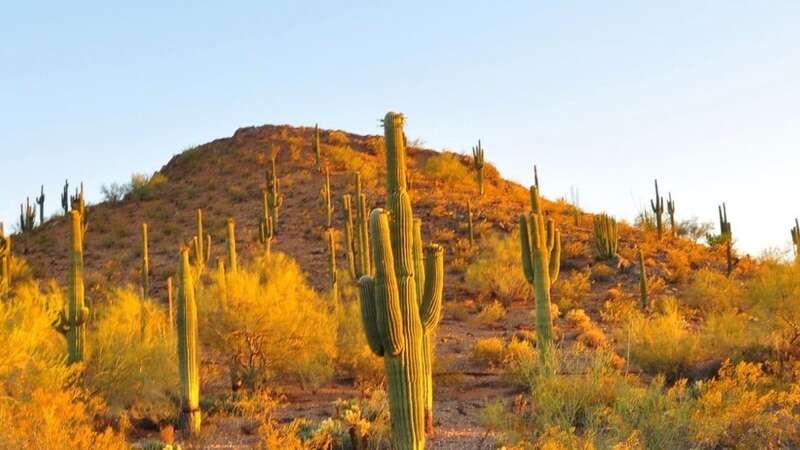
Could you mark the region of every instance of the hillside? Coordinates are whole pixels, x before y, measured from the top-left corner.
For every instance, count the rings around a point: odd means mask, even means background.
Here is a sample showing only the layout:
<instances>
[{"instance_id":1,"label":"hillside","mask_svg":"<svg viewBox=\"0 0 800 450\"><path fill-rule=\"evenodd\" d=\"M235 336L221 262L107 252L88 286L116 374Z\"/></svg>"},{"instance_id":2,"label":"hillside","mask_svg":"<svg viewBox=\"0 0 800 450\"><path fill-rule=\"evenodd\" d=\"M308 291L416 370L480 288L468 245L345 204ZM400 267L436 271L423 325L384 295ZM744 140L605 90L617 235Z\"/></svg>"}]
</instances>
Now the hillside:
<instances>
[{"instance_id":1,"label":"hillside","mask_svg":"<svg viewBox=\"0 0 800 450\"><path fill-rule=\"evenodd\" d=\"M219 139L176 155L151 178L151 184L133 191L116 204L107 202L88 206L88 231L85 241L87 295L90 305L93 294L115 284L138 284L141 223L149 224L152 295L165 303L165 279L175 274L179 246L195 233L195 210L202 208L207 231L213 236L213 258L224 255L225 220L231 217L236 220L239 256L246 259L261 251L256 232L270 151L277 151L277 168L285 198L273 249L295 257L312 285L321 292L327 291L327 251L322 235L325 217L319 202L324 177L316 170L311 145L314 128L266 125L239 129L229 138ZM485 195L479 197L467 156L450 157L459 164L438 169L428 161L441 155L429 149L410 148L408 164L415 215L423 220L423 240L443 244L445 251L444 317L437 335L436 402L437 433L432 439L430 448L481 448L491 445L477 419L486 398L512 399L521 392L520 385L508 381L497 366L476 364L472 352L476 341L500 337L504 342L533 330L533 302L475 289L466 276L467 269L478 257L487 239L515 232L519 214L529 209L528 189L502 178L493 167L487 167ZM578 303L611 339L610 327L600 313L606 299L638 296L639 274L636 264L636 249L643 250L655 293L680 296L691 273L702 268L724 271L724 255L719 251L683 238L666 237L658 242L653 233L620 223L619 257L610 262L599 259L594 250L591 213L581 212L577 225L571 206L562 200L544 201L545 212L554 218L562 234L561 283L569 286L583 274L591 282ZM330 168L335 204L335 229L342 230L341 195L353 192L353 171L360 171L371 208L385 205L383 137L357 135L336 130L321 130L323 163ZM68 228L65 217L56 217L30 233L15 237L15 251L26 258L39 278L54 278L64 285L68 268L67 248ZM359 390L348 380L339 380L312 394L292 385L284 386L290 401L284 415L322 417L331 413L334 399L358 396ZM489 323L475 318L499 297L507 312ZM469 247L465 206L470 201L475 215L477 246ZM236 436L236 427L219 426L226 436L221 441L248 444L249 437ZM709 369L704 366L681 375L704 377L720 366L716 360ZM343 280L350 284L344 253L339 251L337 263ZM563 307L561 296L570 294L569 289L555 286L553 301ZM577 333L563 332L564 344L578 340ZM557 327L566 331L572 327L564 317L557 319ZM544 175L543 193L549 192Z\"/></svg>"}]
</instances>

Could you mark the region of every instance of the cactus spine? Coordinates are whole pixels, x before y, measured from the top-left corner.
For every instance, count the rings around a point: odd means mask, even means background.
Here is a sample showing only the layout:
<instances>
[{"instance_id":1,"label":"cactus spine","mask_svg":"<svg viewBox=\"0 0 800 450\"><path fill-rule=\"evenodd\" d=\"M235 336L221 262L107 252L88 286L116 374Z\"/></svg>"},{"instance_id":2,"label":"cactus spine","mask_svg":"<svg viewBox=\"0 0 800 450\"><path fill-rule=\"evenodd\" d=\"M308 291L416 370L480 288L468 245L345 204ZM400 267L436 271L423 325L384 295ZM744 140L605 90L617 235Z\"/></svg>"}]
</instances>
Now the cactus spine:
<instances>
[{"instance_id":1,"label":"cactus spine","mask_svg":"<svg viewBox=\"0 0 800 450\"><path fill-rule=\"evenodd\" d=\"M593 220L594 230L594 240L597 251L601 258L610 259L617 255L618 243L618 227L615 218L606 214L595 215Z\"/></svg>"},{"instance_id":2,"label":"cactus spine","mask_svg":"<svg viewBox=\"0 0 800 450\"><path fill-rule=\"evenodd\" d=\"M424 450L426 416L432 417L426 406L426 385L423 367L423 335L434 328L440 316L443 284L443 250L437 245L430 245L425 248L424 262L426 275L422 297L417 299L417 282L415 277L413 215L406 182L405 145L403 138L403 115L391 112L384 119L387 165L387 210L375 209L370 216L370 227L375 275L364 275L360 281L360 294L363 324L370 348L376 355L384 357L388 388L392 428L392 447L397 450ZM392 216L391 227L389 219L390 212Z\"/></svg>"},{"instance_id":3,"label":"cactus spine","mask_svg":"<svg viewBox=\"0 0 800 450\"><path fill-rule=\"evenodd\" d=\"M333 216L334 208L332 200L332 193L330 179L330 170L327 166L325 169L325 183L321 189L320 194L322 201L322 205L326 218L326 228L331 228L333 225Z\"/></svg>"},{"instance_id":4,"label":"cactus spine","mask_svg":"<svg viewBox=\"0 0 800 450\"><path fill-rule=\"evenodd\" d=\"M730 222L728 221L726 204L723 202L722 206L718 206L720 225L720 235L726 246L726 259L727 265L726 272L729 277L732 273L734 264L733 262L732 239L732 234Z\"/></svg>"},{"instance_id":5,"label":"cactus spine","mask_svg":"<svg viewBox=\"0 0 800 450\"><path fill-rule=\"evenodd\" d=\"M273 234L277 234L279 213L279 209L283 203L283 196L280 192L280 186L276 168L276 161L277 153L273 150L271 157L271 169L267 174L267 193L268 207L271 218Z\"/></svg>"},{"instance_id":6,"label":"cactus spine","mask_svg":"<svg viewBox=\"0 0 800 450\"><path fill-rule=\"evenodd\" d=\"M42 184L39 197L36 197L35 201L38 206L40 219L40 224L41 226L44 222L44 205L45 199L44 188Z\"/></svg>"},{"instance_id":7,"label":"cactus spine","mask_svg":"<svg viewBox=\"0 0 800 450\"><path fill-rule=\"evenodd\" d=\"M677 230L675 220L675 204L671 196L671 193L668 193L667 207L667 211L669 216L670 224L671 235L673 238L677 236Z\"/></svg>"},{"instance_id":8,"label":"cactus spine","mask_svg":"<svg viewBox=\"0 0 800 450\"><path fill-rule=\"evenodd\" d=\"M85 305L84 297L83 262L83 241L82 218L78 211L73 210L70 214L71 232L70 265L69 276L69 295L66 316L62 311L61 324L61 330L66 334L68 350L68 364L78 363L83 361L85 351L86 329L86 323L90 312Z\"/></svg>"},{"instance_id":9,"label":"cactus spine","mask_svg":"<svg viewBox=\"0 0 800 450\"><path fill-rule=\"evenodd\" d=\"M149 281L149 256L148 233L148 227L147 223L142 223L142 249L141 274L142 296L145 299L149 294L149 290L150 286Z\"/></svg>"},{"instance_id":10,"label":"cactus spine","mask_svg":"<svg viewBox=\"0 0 800 450\"><path fill-rule=\"evenodd\" d=\"M180 255L179 286L177 302L177 339L183 420L190 434L196 434L200 431L201 421L201 414L199 406L199 368L197 311L196 307L194 283L190 266L188 249L182 248Z\"/></svg>"},{"instance_id":11,"label":"cactus spine","mask_svg":"<svg viewBox=\"0 0 800 450\"><path fill-rule=\"evenodd\" d=\"M479 194L482 195L484 194L484 171L483 171L485 163L484 155L484 151L481 144L480 139L477 146L472 148L473 160L473 164L476 174L476 178L479 189Z\"/></svg>"},{"instance_id":12,"label":"cactus spine","mask_svg":"<svg viewBox=\"0 0 800 450\"><path fill-rule=\"evenodd\" d=\"M321 149L320 142L319 129L318 124L315 124L314 134L312 144L312 150L314 153L315 159L315 163L317 170L321 170Z\"/></svg>"},{"instance_id":13,"label":"cactus spine","mask_svg":"<svg viewBox=\"0 0 800 450\"><path fill-rule=\"evenodd\" d=\"M273 223L270 214L268 196L267 191L262 191L263 197L262 216L259 221L259 240L263 247L268 258L271 254L271 246L274 235Z\"/></svg>"},{"instance_id":14,"label":"cactus spine","mask_svg":"<svg viewBox=\"0 0 800 450\"><path fill-rule=\"evenodd\" d=\"M637 253L638 253L639 276L640 296L640 301L642 308L646 308L649 302L648 295L648 284L644 257L643 253L640 248Z\"/></svg>"},{"instance_id":15,"label":"cactus spine","mask_svg":"<svg viewBox=\"0 0 800 450\"><path fill-rule=\"evenodd\" d=\"M327 228L326 233L328 252L328 265L330 280L330 288L334 304L338 304L339 300L339 295L338 280L336 262L336 243L335 228Z\"/></svg>"},{"instance_id":16,"label":"cactus spine","mask_svg":"<svg viewBox=\"0 0 800 450\"><path fill-rule=\"evenodd\" d=\"M536 186L530 187L531 211L527 216L523 214L519 217L521 250L524 273L529 284L533 285L535 289L537 346L539 350L540 361L547 374L551 371L551 358L553 343L550 292L551 285L556 282L560 268L560 254L561 250L560 233L556 228L553 219L546 219L541 211L541 201Z\"/></svg>"},{"instance_id":17,"label":"cactus spine","mask_svg":"<svg viewBox=\"0 0 800 450\"><path fill-rule=\"evenodd\" d=\"M20 222L19 226L20 230L22 233L33 231L35 223L36 207L34 204L33 208L30 203L30 198L26 198L26 204L20 204Z\"/></svg>"},{"instance_id":18,"label":"cactus spine","mask_svg":"<svg viewBox=\"0 0 800 450\"><path fill-rule=\"evenodd\" d=\"M660 196L659 191L657 180L655 180L655 199L651 199L650 204L655 218L657 231L657 235L658 239L662 239L663 230L663 226L662 215L664 210L663 207L663 197Z\"/></svg>"},{"instance_id":19,"label":"cactus spine","mask_svg":"<svg viewBox=\"0 0 800 450\"><path fill-rule=\"evenodd\" d=\"M473 213L470 201L468 199L467 204L467 214L468 226L469 240L470 246L474 246L474 232Z\"/></svg>"},{"instance_id":20,"label":"cactus spine","mask_svg":"<svg viewBox=\"0 0 800 450\"><path fill-rule=\"evenodd\" d=\"M64 209L64 214L66 215L69 213L70 209L69 183L66 179L61 196L61 202L63 211Z\"/></svg>"},{"instance_id":21,"label":"cactus spine","mask_svg":"<svg viewBox=\"0 0 800 450\"><path fill-rule=\"evenodd\" d=\"M194 260L196 269L200 272L206 267L211 255L211 234L204 235L204 230L202 209L197 209L196 214L196 220L197 234L193 237Z\"/></svg>"},{"instance_id":22,"label":"cactus spine","mask_svg":"<svg viewBox=\"0 0 800 450\"><path fill-rule=\"evenodd\" d=\"M230 272L234 274L238 272L238 265L236 249L235 234L235 222L233 218L229 218L227 221L227 255L228 267Z\"/></svg>"},{"instance_id":23,"label":"cactus spine","mask_svg":"<svg viewBox=\"0 0 800 450\"><path fill-rule=\"evenodd\" d=\"M796 259L800 262L800 222L796 217L795 222L795 226L791 230L791 234L792 240L795 250Z\"/></svg>"}]
</instances>

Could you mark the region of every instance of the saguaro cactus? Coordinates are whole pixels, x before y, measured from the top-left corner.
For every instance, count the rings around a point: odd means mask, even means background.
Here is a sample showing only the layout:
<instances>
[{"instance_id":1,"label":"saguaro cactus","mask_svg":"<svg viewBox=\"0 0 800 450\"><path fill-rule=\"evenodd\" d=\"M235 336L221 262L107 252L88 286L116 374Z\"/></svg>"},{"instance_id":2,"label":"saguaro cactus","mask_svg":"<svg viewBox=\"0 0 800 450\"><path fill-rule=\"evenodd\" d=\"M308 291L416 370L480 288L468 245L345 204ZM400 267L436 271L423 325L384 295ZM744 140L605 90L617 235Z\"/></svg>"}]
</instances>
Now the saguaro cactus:
<instances>
[{"instance_id":1,"label":"saguaro cactus","mask_svg":"<svg viewBox=\"0 0 800 450\"><path fill-rule=\"evenodd\" d=\"M274 235L273 223L270 215L269 206L268 195L267 191L262 191L263 197L262 216L259 221L259 240L263 247L268 258L271 253L271 246Z\"/></svg>"},{"instance_id":2,"label":"saguaro cactus","mask_svg":"<svg viewBox=\"0 0 800 450\"><path fill-rule=\"evenodd\" d=\"M364 275L360 281L362 319L369 346L376 355L383 356L386 370L392 427L392 447L397 450L424 450L426 417L433 418L427 408L423 335L434 328L440 317L443 282L443 253L441 247L432 244L425 248L424 262L426 274L421 298L417 297L418 286L415 272L413 214L406 185L405 144L403 138L403 115L391 112L384 119L388 176L387 185L387 210L377 209L370 214L370 227L375 275ZM392 216L391 227L389 219L390 212Z\"/></svg>"},{"instance_id":3,"label":"saguaro cactus","mask_svg":"<svg viewBox=\"0 0 800 450\"><path fill-rule=\"evenodd\" d=\"M33 231L35 224L36 206L31 207L29 196L26 200L26 204L20 204L20 219L19 228L22 233Z\"/></svg>"},{"instance_id":4,"label":"saguaro cactus","mask_svg":"<svg viewBox=\"0 0 800 450\"><path fill-rule=\"evenodd\" d=\"M325 169L325 182L320 191L320 195L322 203L322 207L326 217L326 228L331 228L333 225L333 218L334 206L332 200L332 193L330 179L330 170L327 166Z\"/></svg>"},{"instance_id":5,"label":"saguaro cactus","mask_svg":"<svg viewBox=\"0 0 800 450\"><path fill-rule=\"evenodd\" d=\"M480 139L477 146L472 148L473 160L473 166L475 170L476 174L476 178L479 189L479 194L482 195L484 194L484 165L485 167L484 151L481 144Z\"/></svg>"},{"instance_id":6,"label":"saguaro cactus","mask_svg":"<svg viewBox=\"0 0 800 450\"><path fill-rule=\"evenodd\" d=\"M349 193L342 196L342 213L344 226L345 242L345 253L348 266L348 270L352 278L357 280L359 278L356 272L355 253L355 242L353 232L354 223L353 222L352 197Z\"/></svg>"},{"instance_id":7,"label":"saguaro cactus","mask_svg":"<svg viewBox=\"0 0 800 450\"><path fill-rule=\"evenodd\" d=\"M534 186L530 187L531 211L527 216L523 214L519 217L521 250L524 273L528 282L534 286L536 301L536 321L537 343L541 364L547 373L551 368L550 360L552 352L553 342L550 289L552 284L556 282L560 269L560 255L561 251L560 232L555 227L554 220L545 218L541 211L541 203L538 193L538 189Z\"/></svg>"},{"instance_id":8,"label":"saguaro cactus","mask_svg":"<svg viewBox=\"0 0 800 450\"><path fill-rule=\"evenodd\" d=\"M142 223L142 257L140 275L141 275L142 297L145 298L149 296L149 257L148 234L148 227L147 223Z\"/></svg>"},{"instance_id":9,"label":"saguaro cactus","mask_svg":"<svg viewBox=\"0 0 800 450\"><path fill-rule=\"evenodd\" d=\"M315 128L312 143L312 150L314 154L315 158L315 163L317 170L321 170L321 151L319 129L318 124L315 124Z\"/></svg>"},{"instance_id":10,"label":"saguaro cactus","mask_svg":"<svg viewBox=\"0 0 800 450\"><path fill-rule=\"evenodd\" d=\"M12 256L11 251L11 236L5 236L2 223L0 223L0 293L6 292L10 287L11 283L10 262Z\"/></svg>"},{"instance_id":11,"label":"saguaro cactus","mask_svg":"<svg viewBox=\"0 0 800 450\"><path fill-rule=\"evenodd\" d=\"M172 332L175 328L175 321L174 298L173 281L173 277L167 277L167 293L168 315L169 325Z\"/></svg>"},{"instance_id":12,"label":"saguaro cactus","mask_svg":"<svg viewBox=\"0 0 800 450\"><path fill-rule=\"evenodd\" d=\"M675 204L671 196L671 193L668 193L667 208L668 215L669 215L671 235L673 238L677 236L677 231L675 219Z\"/></svg>"},{"instance_id":13,"label":"saguaro cactus","mask_svg":"<svg viewBox=\"0 0 800 450\"><path fill-rule=\"evenodd\" d=\"M235 235L235 222L233 218L229 218L227 221L227 261L230 272L234 274L238 272L238 265L236 248Z\"/></svg>"},{"instance_id":14,"label":"saguaro cactus","mask_svg":"<svg viewBox=\"0 0 800 450\"><path fill-rule=\"evenodd\" d=\"M65 215L69 214L70 208L69 183L68 180L65 180L65 182L61 196L61 205Z\"/></svg>"},{"instance_id":15,"label":"saguaro cactus","mask_svg":"<svg viewBox=\"0 0 800 450\"><path fill-rule=\"evenodd\" d=\"M201 423L201 413L199 405L199 365L198 342L198 327L194 283L191 267L189 263L189 252L187 248L183 248L180 253L179 277L180 281L177 302L177 347L179 363L179 371L181 387L181 397L183 421L190 434L199 434Z\"/></svg>"},{"instance_id":16,"label":"saguaro cactus","mask_svg":"<svg viewBox=\"0 0 800 450\"><path fill-rule=\"evenodd\" d=\"M643 253L640 248L637 253L638 253L639 276L640 296L640 303L643 309L649 304L648 295L648 284L644 257Z\"/></svg>"},{"instance_id":17,"label":"saguaro cactus","mask_svg":"<svg viewBox=\"0 0 800 450\"><path fill-rule=\"evenodd\" d=\"M474 232L473 213L471 203L468 199L467 204L467 210L468 230L470 247L474 245L474 237L475 239Z\"/></svg>"},{"instance_id":18,"label":"saguaro cactus","mask_svg":"<svg viewBox=\"0 0 800 450\"><path fill-rule=\"evenodd\" d=\"M722 206L718 206L720 225L720 236L726 246L726 259L727 265L726 272L729 277L732 274L734 265L733 259L732 240L732 234L730 222L728 221L726 204L723 202Z\"/></svg>"},{"instance_id":19,"label":"saguaro cactus","mask_svg":"<svg viewBox=\"0 0 800 450\"><path fill-rule=\"evenodd\" d=\"M44 188L42 184L40 192L40 195L36 197L35 201L38 206L40 219L40 224L41 226L44 222L44 205L45 199Z\"/></svg>"},{"instance_id":20,"label":"saguaro cactus","mask_svg":"<svg viewBox=\"0 0 800 450\"><path fill-rule=\"evenodd\" d=\"M372 261L371 242L369 234L369 223L368 209L366 195L362 191L362 187L360 173L356 172L354 176L354 182L356 190L354 197L356 210L355 221L355 240L356 274L358 278L372 273Z\"/></svg>"},{"instance_id":21,"label":"saguaro cactus","mask_svg":"<svg viewBox=\"0 0 800 450\"><path fill-rule=\"evenodd\" d=\"M538 173L538 169L537 165L534 165L534 184L537 189L540 189Z\"/></svg>"},{"instance_id":22,"label":"saguaro cactus","mask_svg":"<svg viewBox=\"0 0 800 450\"><path fill-rule=\"evenodd\" d=\"M79 212L81 217L81 227L82 233L86 233L88 226L88 218L85 206L84 191L84 186L82 181L80 185L80 190L76 189L75 195L71 197L71 209Z\"/></svg>"},{"instance_id":23,"label":"saguaro cactus","mask_svg":"<svg viewBox=\"0 0 800 450\"><path fill-rule=\"evenodd\" d=\"M657 231L657 235L658 239L662 239L663 230L663 226L662 215L664 210L663 205L663 197L660 196L659 191L657 180L655 180L655 199L651 199L650 204L655 218Z\"/></svg>"},{"instance_id":24,"label":"saguaro cactus","mask_svg":"<svg viewBox=\"0 0 800 450\"><path fill-rule=\"evenodd\" d=\"M66 314L61 311L58 329L66 335L68 351L67 364L82 362L84 357L86 336L86 325L89 315L89 310L85 305L84 294L85 296L83 273L83 239L82 220L79 212L74 210L70 212L71 234L69 285L69 294Z\"/></svg>"},{"instance_id":25,"label":"saguaro cactus","mask_svg":"<svg viewBox=\"0 0 800 450\"><path fill-rule=\"evenodd\" d=\"M273 234L277 234L278 227L279 209L283 203L283 196L280 192L280 187L279 180L277 176L276 161L277 153L273 150L271 158L271 170L267 172L267 193L268 207L272 221Z\"/></svg>"},{"instance_id":26,"label":"saguaro cactus","mask_svg":"<svg viewBox=\"0 0 800 450\"><path fill-rule=\"evenodd\" d=\"M196 223L197 229L196 234L193 239L194 262L196 268L200 273L206 267L211 255L211 234L204 234L203 218L202 209L197 209L196 214Z\"/></svg>"},{"instance_id":27,"label":"saguaro cactus","mask_svg":"<svg viewBox=\"0 0 800 450\"><path fill-rule=\"evenodd\" d=\"M792 239L793 244L795 248L795 253L796 257L800 262L800 222L796 217L795 221L795 225L790 231Z\"/></svg>"},{"instance_id":28,"label":"saguaro cactus","mask_svg":"<svg viewBox=\"0 0 800 450\"><path fill-rule=\"evenodd\" d=\"M336 258L336 242L335 229L331 227L326 229L326 238L328 250L328 265L330 281L330 288L334 303L338 305L339 297L339 292L337 271Z\"/></svg>"},{"instance_id":29,"label":"saguaro cactus","mask_svg":"<svg viewBox=\"0 0 800 450\"><path fill-rule=\"evenodd\" d=\"M606 259L610 259L617 255L618 239L618 230L617 223L614 217L606 214L594 215L593 221L594 229L594 238L595 246L600 257Z\"/></svg>"}]
</instances>

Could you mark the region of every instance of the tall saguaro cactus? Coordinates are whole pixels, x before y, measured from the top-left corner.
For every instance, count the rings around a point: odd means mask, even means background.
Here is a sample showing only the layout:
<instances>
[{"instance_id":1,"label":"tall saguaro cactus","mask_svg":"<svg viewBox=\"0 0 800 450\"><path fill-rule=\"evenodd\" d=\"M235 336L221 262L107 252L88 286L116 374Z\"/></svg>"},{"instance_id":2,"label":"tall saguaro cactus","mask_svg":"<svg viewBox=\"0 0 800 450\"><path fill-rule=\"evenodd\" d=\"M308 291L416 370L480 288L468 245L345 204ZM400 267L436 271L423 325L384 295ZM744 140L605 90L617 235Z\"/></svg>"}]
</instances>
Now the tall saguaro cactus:
<instances>
[{"instance_id":1,"label":"tall saguaro cactus","mask_svg":"<svg viewBox=\"0 0 800 450\"><path fill-rule=\"evenodd\" d=\"M29 196L26 200L26 204L20 204L20 216L19 229L22 233L33 231L35 224L36 206L34 204L33 208L30 203L30 199Z\"/></svg>"},{"instance_id":2,"label":"tall saguaro cactus","mask_svg":"<svg viewBox=\"0 0 800 450\"><path fill-rule=\"evenodd\" d=\"M481 144L481 142L479 139L477 146L472 148L473 160L473 166L475 170L476 174L476 179L478 184L479 190L479 194L482 195L484 194L484 168L485 164L484 151Z\"/></svg>"},{"instance_id":3,"label":"tall saguaro cactus","mask_svg":"<svg viewBox=\"0 0 800 450\"><path fill-rule=\"evenodd\" d=\"M326 217L326 228L331 228L333 225L333 218L334 206L332 200L332 192L330 178L330 170L327 166L325 169L325 182L320 192L320 196L322 201L322 207Z\"/></svg>"},{"instance_id":4,"label":"tall saguaro cactus","mask_svg":"<svg viewBox=\"0 0 800 450\"><path fill-rule=\"evenodd\" d=\"M202 209L197 209L196 214L196 223L197 229L196 234L193 239L194 258L195 266L200 273L206 266L211 256L211 234L204 234L203 218Z\"/></svg>"},{"instance_id":5,"label":"tall saguaro cactus","mask_svg":"<svg viewBox=\"0 0 800 450\"><path fill-rule=\"evenodd\" d=\"M64 332L67 339L68 355L67 364L83 362L85 352L86 330L86 325L89 315L89 311L85 304L84 294L85 296L83 273L83 234L81 214L74 210L70 212L71 235L69 281L69 294L66 314L62 311L60 321L60 331Z\"/></svg>"},{"instance_id":6,"label":"tall saguaro cactus","mask_svg":"<svg viewBox=\"0 0 800 450\"><path fill-rule=\"evenodd\" d=\"M795 254L798 261L800 261L800 222L796 217L795 221L795 225L790 231L792 239L793 244L795 248Z\"/></svg>"},{"instance_id":7,"label":"tall saguaro cactus","mask_svg":"<svg viewBox=\"0 0 800 450\"><path fill-rule=\"evenodd\" d=\"M440 317L443 285L443 250L437 245L425 246L424 257L425 275L422 295L418 298L417 276L414 257L414 220L406 180L405 145L403 138L403 115L391 112L384 117L387 164L387 210L374 209L369 217L375 275L362 276L360 294L363 326L370 347L375 354L384 358L388 387L392 429L392 447L397 450L424 450L426 415L431 422L432 412L427 409L427 385L424 363L424 334L434 329ZM390 226L389 213L392 217Z\"/></svg>"},{"instance_id":8,"label":"tall saguaro cactus","mask_svg":"<svg viewBox=\"0 0 800 450\"><path fill-rule=\"evenodd\" d=\"M40 219L40 224L41 226L44 222L44 204L45 200L44 187L42 184L40 192L40 195L36 197L35 201L38 206Z\"/></svg>"},{"instance_id":9,"label":"tall saguaro cactus","mask_svg":"<svg viewBox=\"0 0 800 450\"><path fill-rule=\"evenodd\" d=\"M354 234L354 227L352 203L352 197L349 193L342 196L342 213L344 226L345 242L345 253L348 266L348 270L352 278L357 280L359 278L356 272L356 254Z\"/></svg>"},{"instance_id":10,"label":"tall saguaro cactus","mask_svg":"<svg viewBox=\"0 0 800 450\"><path fill-rule=\"evenodd\" d=\"M362 191L362 186L360 173L356 172L354 176L354 182L356 190L354 197L356 210L355 219L355 243L356 273L359 278L364 275L368 275L372 273L372 261L371 242L369 234L369 219L366 195Z\"/></svg>"},{"instance_id":11,"label":"tall saguaro cactus","mask_svg":"<svg viewBox=\"0 0 800 450\"><path fill-rule=\"evenodd\" d=\"M594 215L593 221L594 229L594 238L595 246L599 255L605 259L610 259L617 255L618 239L618 227L615 218L606 214Z\"/></svg>"},{"instance_id":12,"label":"tall saguaro cactus","mask_svg":"<svg viewBox=\"0 0 800 450\"><path fill-rule=\"evenodd\" d=\"M229 218L226 223L227 225L227 261L228 267L230 272L234 274L238 272L238 265L236 248L235 233L235 222L233 218Z\"/></svg>"},{"instance_id":13,"label":"tall saguaro cactus","mask_svg":"<svg viewBox=\"0 0 800 450\"><path fill-rule=\"evenodd\" d=\"M70 208L69 183L68 180L65 180L65 182L61 196L61 205L65 215L69 214Z\"/></svg>"},{"instance_id":14,"label":"tall saguaro cactus","mask_svg":"<svg viewBox=\"0 0 800 450\"><path fill-rule=\"evenodd\" d=\"M274 231L272 219L270 213L268 195L267 191L262 191L263 196L262 215L259 221L259 240L264 249L268 258L271 254L271 246L274 235Z\"/></svg>"},{"instance_id":15,"label":"tall saguaro cactus","mask_svg":"<svg viewBox=\"0 0 800 450\"><path fill-rule=\"evenodd\" d=\"M201 413L199 405L199 365L198 342L198 323L194 284L191 267L189 263L189 254L188 249L184 248L180 251L179 284L177 303L177 347L181 388L182 417L185 425L191 435L199 433L201 424Z\"/></svg>"},{"instance_id":16,"label":"tall saguaro cactus","mask_svg":"<svg viewBox=\"0 0 800 450\"><path fill-rule=\"evenodd\" d=\"M669 215L671 235L673 238L677 236L677 231L675 219L675 203L671 196L671 193L668 193L667 208L668 215Z\"/></svg>"},{"instance_id":17,"label":"tall saguaro cactus","mask_svg":"<svg viewBox=\"0 0 800 450\"><path fill-rule=\"evenodd\" d=\"M536 319L537 347L539 351L541 365L548 373L551 369L550 360L553 348L553 338L550 289L552 284L556 282L560 269L560 259L561 247L560 232L555 227L554 220L545 218L541 211L541 203L538 193L538 189L534 186L530 187L531 211L528 215L522 214L519 219L521 251L524 274L529 284L534 285L536 301Z\"/></svg>"},{"instance_id":18,"label":"tall saguaro cactus","mask_svg":"<svg viewBox=\"0 0 800 450\"><path fill-rule=\"evenodd\" d=\"M277 153L273 149L271 157L271 170L267 172L267 195L268 207L271 217L273 233L277 234L278 227L279 209L283 204L283 196L280 192L280 184L277 174L276 163Z\"/></svg>"},{"instance_id":19,"label":"tall saguaro cactus","mask_svg":"<svg viewBox=\"0 0 800 450\"><path fill-rule=\"evenodd\" d=\"M336 240L335 229L331 227L326 229L326 238L328 250L328 265L330 281L330 287L334 303L334 304L338 304L339 300L339 290L337 270L336 259Z\"/></svg>"},{"instance_id":20,"label":"tall saguaro cactus","mask_svg":"<svg viewBox=\"0 0 800 450\"><path fill-rule=\"evenodd\" d=\"M167 294L168 314L168 318L169 322L170 330L174 332L175 328L175 309L174 300L173 277L171 276L167 278Z\"/></svg>"},{"instance_id":21,"label":"tall saguaro cactus","mask_svg":"<svg viewBox=\"0 0 800 450\"><path fill-rule=\"evenodd\" d=\"M664 201L662 196L660 196L659 191L657 180L655 180L655 199L651 199L650 204L655 217L656 222L657 234L658 239L662 239L663 229L663 223L662 216L664 209L663 205Z\"/></svg>"},{"instance_id":22,"label":"tall saguaro cactus","mask_svg":"<svg viewBox=\"0 0 800 450\"><path fill-rule=\"evenodd\" d=\"M142 223L142 257L140 275L141 273L142 297L146 299L149 295L149 256L148 233L148 227L147 223Z\"/></svg>"},{"instance_id":23,"label":"tall saguaro cactus","mask_svg":"<svg viewBox=\"0 0 800 450\"><path fill-rule=\"evenodd\" d=\"M317 170L321 170L321 151L319 129L318 124L315 124L314 134L312 144L312 150L314 154L315 158L315 165Z\"/></svg>"},{"instance_id":24,"label":"tall saguaro cactus","mask_svg":"<svg viewBox=\"0 0 800 450\"><path fill-rule=\"evenodd\" d=\"M728 221L726 204L724 203L718 207L720 226L720 236L726 246L726 257L727 265L726 272L729 277L732 273L734 264L733 260L732 239L732 234L730 222Z\"/></svg>"}]
</instances>

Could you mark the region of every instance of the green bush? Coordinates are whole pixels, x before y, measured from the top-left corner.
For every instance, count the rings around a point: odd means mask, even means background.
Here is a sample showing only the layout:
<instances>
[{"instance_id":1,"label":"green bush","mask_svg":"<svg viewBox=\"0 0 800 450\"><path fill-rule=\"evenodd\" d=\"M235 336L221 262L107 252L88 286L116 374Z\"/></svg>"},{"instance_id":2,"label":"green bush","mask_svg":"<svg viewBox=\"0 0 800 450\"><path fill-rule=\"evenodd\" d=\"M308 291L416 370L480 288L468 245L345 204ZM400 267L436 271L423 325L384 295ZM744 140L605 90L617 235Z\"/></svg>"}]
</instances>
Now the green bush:
<instances>
[{"instance_id":1,"label":"green bush","mask_svg":"<svg viewBox=\"0 0 800 450\"><path fill-rule=\"evenodd\" d=\"M694 274L682 297L683 302L689 306L696 308L706 313L727 311L733 307L739 307L743 306L743 292L738 282L718 272L708 269L702 269L694 273Z\"/></svg>"},{"instance_id":2,"label":"green bush","mask_svg":"<svg viewBox=\"0 0 800 450\"><path fill-rule=\"evenodd\" d=\"M532 288L525 278L522 270L520 261L519 236L517 231L510 234L492 234L482 240L480 253L474 261L466 267L465 280L466 288L482 299L486 300L496 298L505 304L508 304L515 300L526 300L532 296Z\"/></svg>"},{"instance_id":3,"label":"green bush","mask_svg":"<svg viewBox=\"0 0 800 450\"><path fill-rule=\"evenodd\" d=\"M560 309L565 310L580 307L590 292L591 286L590 273L587 269L583 271L574 271L568 276L559 278L559 281L553 285L554 299Z\"/></svg>"},{"instance_id":4,"label":"green bush","mask_svg":"<svg viewBox=\"0 0 800 450\"><path fill-rule=\"evenodd\" d=\"M336 351L336 320L331 307L308 284L298 264L285 254L274 252L271 257L261 256L249 264L240 263L238 272L228 274L224 281L215 274L208 285L199 288L198 303L201 341L219 365L230 368L234 379L238 379L251 389L276 379L295 380L315 387L332 377Z\"/></svg>"},{"instance_id":5,"label":"green bush","mask_svg":"<svg viewBox=\"0 0 800 450\"><path fill-rule=\"evenodd\" d=\"M164 311L150 300L143 302L131 288L126 289L118 288L110 293L103 309L97 311L87 338L88 357L85 364L85 381L88 388L102 397L113 414L122 414L162 421L176 417L178 412L178 375L175 337ZM140 317L143 312L145 317L144 336Z\"/></svg>"},{"instance_id":6,"label":"green bush","mask_svg":"<svg viewBox=\"0 0 800 450\"><path fill-rule=\"evenodd\" d=\"M425 176L450 185L455 184L462 184L468 182L473 182L474 176L470 170L468 165L463 161L461 156L454 153L444 152L429 157L426 162L422 171Z\"/></svg>"},{"instance_id":7,"label":"green bush","mask_svg":"<svg viewBox=\"0 0 800 450\"><path fill-rule=\"evenodd\" d=\"M149 200L153 199L160 188L167 183L167 177L159 173L155 173L151 177L143 174L132 174L129 189L129 190L125 196L135 200Z\"/></svg>"}]
</instances>

